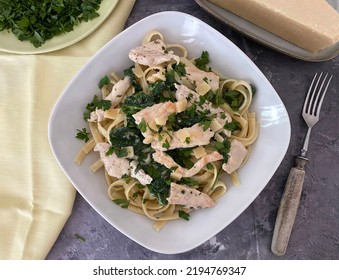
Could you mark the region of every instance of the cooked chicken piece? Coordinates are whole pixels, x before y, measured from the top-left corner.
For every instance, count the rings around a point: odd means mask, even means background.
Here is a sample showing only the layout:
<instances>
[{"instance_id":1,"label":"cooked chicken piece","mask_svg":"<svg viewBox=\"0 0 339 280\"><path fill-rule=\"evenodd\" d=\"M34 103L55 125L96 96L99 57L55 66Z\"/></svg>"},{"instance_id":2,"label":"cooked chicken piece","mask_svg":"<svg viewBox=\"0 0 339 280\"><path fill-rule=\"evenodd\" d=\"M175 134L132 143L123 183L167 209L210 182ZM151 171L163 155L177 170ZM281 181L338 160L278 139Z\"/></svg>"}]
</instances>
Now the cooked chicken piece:
<instances>
[{"instance_id":1,"label":"cooked chicken piece","mask_svg":"<svg viewBox=\"0 0 339 280\"><path fill-rule=\"evenodd\" d=\"M136 168L138 163L136 161L132 161L130 164L131 168L131 177L132 177L138 180L142 185L146 185L151 183L153 179L153 178L144 172L144 170L140 169L135 173Z\"/></svg>"},{"instance_id":2,"label":"cooked chicken piece","mask_svg":"<svg viewBox=\"0 0 339 280\"><path fill-rule=\"evenodd\" d=\"M165 62L170 62L168 61L175 60L179 64L179 56L175 55L172 51L166 51L166 46L162 40L158 39L133 49L129 53L129 58L133 61L138 63L142 65L146 65L151 67L159 65Z\"/></svg>"},{"instance_id":3,"label":"cooked chicken piece","mask_svg":"<svg viewBox=\"0 0 339 280\"><path fill-rule=\"evenodd\" d=\"M193 84L197 86L204 82L204 81L208 84L210 85L211 89L215 92L219 87L219 76L218 76L212 72L206 72L194 66L185 67L186 74L185 77Z\"/></svg>"},{"instance_id":4,"label":"cooked chicken piece","mask_svg":"<svg viewBox=\"0 0 339 280\"><path fill-rule=\"evenodd\" d=\"M172 102L169 101L167 102L155 104L153 106L147 107L133 115L133 117L135 120L136 124L140 124L143 118L147 124L152 124L150 123L155 122L156 117L157 119L163 118L167 119L168 116L173 113L176 112L176 104Z\"/></svg>"},{"instance_id":5,"label":"cooked chicken piece","mask_svg":"<svg viewBox=\"0 0 339 280\"><path fill-rule=\"evenodd\" d=\"M161 151L157 150L152 156L155 161L163 165L169 169L174 168L176 168L174 173L176 173L182 177L191 177L197 174L202 168L208 164L208 163L217 161L223 159L223 156L216 151L213 152L204 156L197 161L192 168L188 169L182 167L176 163L172 157L165 153Z\"/></svg>"},{"instance_id":6,"label":"cooked chicken piece","mask_svg":"<svg viewBox=\"0 0 339 280\"><path fill-rule=\"evenodd\" d=\"M214 136L214 132L212 132L209 128L204 131L202 126L197 123L190 127L181 129L170 133L170 141L168 141L168 146L164 146L164 142L157 139L154 139L151 145L153 149L162 151L175 149L180 148L187 148L191 147L207 145L210 141L210 139ZM184 130L187 134L187 141L181 141L183 140L180 135Z\"/></svg>"},{"instance_id":7,"label":"cooked chicken piece","mask_svg":"<svg viewBox=\"0 0 339 280\"><path fill-rule=\"evenodd\" d=\"M123 80L118 81L113 87L109 95L105 98L103 99L108 100L112 101L111 102L111 108L113 108L120 103L131 84L131 83L130 79L126 76ZM105 119L104 115L104 111L105 110L96 108L96 110L91 112L90 117L87 121L90 122L100 122L104 120Z\"/></svg>"},{"instance_id":8,"label":"cooked chicken piece","mask_svg":"<svg viewBox=\"0 0 339 280\"><path fill-rule=\"evenodd\" d=\"M188 88L187 86L183 85L175 84L176 91L175 95L177 100L184 100L189 99L189 104L193 104L193 101L199 102L199 95L194 91Z\"/></svg>"},{"instance_id":9,"label":"cooked chicken piece","mask_svg":"<svg viewBox=\"0 0 339 280\"><path fill-rule=\"evenodd\" d=\"M193 209L201 208L214 207L216 204L208 195L188 186L174 183L171 183L170 194L170 195L167 199L169 204L174 204L183 205L183 207Z\"/></svg>"},{"instance_id":10,"label":"cooked chicken piece","mask_svg":"<svg viewBox=\"0 0 339 280\"><path fill-rule=\"evenodd\" d=\"M114 152L110 155L106 155L106 154L110 147L110 143L106 143L102 142L104 143L97 143L94 148L94 151L98 151L100 153L100 157L102 161L104 164L106 170L109 175L117 178L121 178L124 175L129 173L129 162L127 159L123 158L118 158Z\"/></svg>"},{"instance_id":11,"label":"cooked chicken piece","mask_svg":"<svg viewBox=\"0 0 339 280\"><path fill-rule=\"evenodd\" d=\"M142 185L146 185L151 183L153 179L141 169L135 172L137 166L137 162L135 161L130 162L126 159L117 157L115 153L109 154L111 155L106 155L106 154L110 147L110 144L105 142L101 143L97 143L95 147L94 146L94 151L98 151L100 153L100 157L108 174L113 177L121 179L123 175L127 175L132 177L138 180Z\"/></svg>"},{"instance_id":12,"label":"cooked chicken piece","mask_svg":"<svg viewBox=\"0 0 339 280\"><path fill-rule=\"evenodd\" d=\"M248 151L243 144L239 141L235 139L231 143L231 144L228 161L222 165L223 170L224 170L229 174L236 170L240 167L247 155Z\"/></svg>"},{"instance_id":13,"label":"cooked chicken piece","mask_svg":"<svg viewBox=\"0 0 339 280\"><path fill-rule=\"evenodd\" d=\"M111 108L113 108L120 103L128 89L131 85L131 81L129 77L126 76L123 80L118 81L113 87L110 93L105 99L111 101Z\"/></svg>"},{"instance_id":14,"label":"cooked chicken piece","mask_svg":"<svg viewBox=\"0 0 339 280\"><path fill-rule=\"evenodd\" d=\"M96 108L96 110L91 112L90 114L90 118L86 121L91 122L100 122L104 120L105 119L104 115L104 111L105 110Z\"/></svg>"}]
</instances>

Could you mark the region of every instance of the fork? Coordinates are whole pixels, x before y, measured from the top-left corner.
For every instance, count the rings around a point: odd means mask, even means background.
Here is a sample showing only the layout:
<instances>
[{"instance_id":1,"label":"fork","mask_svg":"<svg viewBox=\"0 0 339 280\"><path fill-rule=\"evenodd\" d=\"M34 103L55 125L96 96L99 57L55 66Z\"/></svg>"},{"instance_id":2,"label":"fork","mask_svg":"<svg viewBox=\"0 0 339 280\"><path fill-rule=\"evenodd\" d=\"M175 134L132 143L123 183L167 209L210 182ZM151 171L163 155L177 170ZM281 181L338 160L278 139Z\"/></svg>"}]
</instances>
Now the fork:
<instances>
[{"instance_id":1,"label":"fork","mask_svg":"<svg viewBox=\"0 0 339 280\"><path fill-rule=\"evenodd\" d=\"M300 155L296 157L295 165L291 170L288 177L280 204L277 216L272 240L271 249L274 254L278 256L284 255L286 251L299 205L305 174L304 168L308 160L306 153L308 149L310 135L313 127L319 120L319 116L322 104L327 90L332 78L332 74L329 78L328 72L322 79L323 73L319 75L316 73L312 81L305 100L302 112L302 116L308 127L308 129Z\"/></svg>"}]
</instances>

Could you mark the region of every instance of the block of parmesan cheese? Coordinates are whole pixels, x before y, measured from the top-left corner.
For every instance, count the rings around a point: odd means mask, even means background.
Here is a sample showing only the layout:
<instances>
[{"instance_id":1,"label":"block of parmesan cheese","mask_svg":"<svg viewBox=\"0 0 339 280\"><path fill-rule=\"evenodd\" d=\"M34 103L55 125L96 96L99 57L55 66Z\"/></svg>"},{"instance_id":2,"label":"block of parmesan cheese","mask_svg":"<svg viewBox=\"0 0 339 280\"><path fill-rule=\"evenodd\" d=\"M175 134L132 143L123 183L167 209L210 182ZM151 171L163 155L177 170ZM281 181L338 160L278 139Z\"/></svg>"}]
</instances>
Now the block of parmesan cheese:
<instances>
[{"instance_id":1,"label":"block of parmesan cheese","mask_svg":"<svg viewBox=\"0 0 339 280\"><path fill-rule=\"evenodd\" d=\"M339 41L339 13L330 5L324 0L208 0L211 2L245 19L270 32L302 48L311 52L317 52L333 45Z\"/></svg>"}]
</instances>

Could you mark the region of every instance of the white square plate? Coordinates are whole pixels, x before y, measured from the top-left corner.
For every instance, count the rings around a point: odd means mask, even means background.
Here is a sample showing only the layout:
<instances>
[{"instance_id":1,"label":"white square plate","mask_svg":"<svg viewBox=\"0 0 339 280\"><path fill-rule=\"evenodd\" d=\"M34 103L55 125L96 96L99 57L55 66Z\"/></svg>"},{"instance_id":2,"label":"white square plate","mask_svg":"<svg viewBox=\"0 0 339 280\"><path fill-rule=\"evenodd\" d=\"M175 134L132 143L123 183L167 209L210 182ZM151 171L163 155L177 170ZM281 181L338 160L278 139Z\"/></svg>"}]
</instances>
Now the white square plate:
<instances>
[{"instance_id":1,"label":"white square plate","mask_svg":"<svg viewBox=\"0 0 339 280\"><path fill-rule=\"evenodd\" d=\"M184 252L194 248L212 237L228 225L243 212L258 195L269 181L281 162L289 145L290 135L290 124L288 115L282 101L267 79L249 58L231 42L221 34L197 18L178 12L162 12L148 17L130 27L115 37L96 53L72 80L60 97L52 112L49 122L49 139L52 150L62 169L77 190L99 214L120 231L133 240L145 247L156 252L171 254ZM257 140L253 147L250 159L239 172L241 186L233 187L227 178L228 191L225 196L218 200L216 207L191 213L190 221L178 220L170 222L159 232L153 231L152 222L143 216L121 208L110 200L107 195L107 188L103 172L92 173L88 166L97 158L97 154L91 153L80 167L72 161L82 145L81 141L75 138L76 130L87 126L82 117L86 106L99 91L97 85L99 80L108 73L114 71L122 75L122 71L133 64L128 57L129 50L141 44L144 36L147 32L154 29L159 30L164 36L165 41L169 43L179 43L185 46L189 52L189 57L198 57L204 49L210 53L210 66L224 77L243 79L255 85L257 90L251 110L256 112L260 123L260 132Z\"/></svg>"}]
</instances>

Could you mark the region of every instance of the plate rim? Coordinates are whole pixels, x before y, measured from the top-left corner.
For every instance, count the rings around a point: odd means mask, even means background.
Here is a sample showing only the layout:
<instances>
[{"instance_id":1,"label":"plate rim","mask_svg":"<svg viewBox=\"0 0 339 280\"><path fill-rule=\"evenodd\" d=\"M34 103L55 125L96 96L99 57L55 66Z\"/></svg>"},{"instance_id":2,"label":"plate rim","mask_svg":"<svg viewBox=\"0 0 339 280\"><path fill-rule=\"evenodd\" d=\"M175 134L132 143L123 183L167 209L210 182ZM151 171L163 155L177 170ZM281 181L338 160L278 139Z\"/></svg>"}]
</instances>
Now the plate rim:
<instances>
[{"instance_id":1,"label":"plate rim","mask_svg":"<svg viewBox=\"0 0 339 280\"><path fill-rule=\"evenodd\" d=\"M112 223L109 218L98 210L96 205L93 205L92 201L88 200L80 188L78 188L61 163L58 155L56 154L51 136L53 120L55 117L56 111L61 99L63 98L66 93L68 88L72 85L74 81L88 65L92 63L104 48L108 48L124 33L130 28L147 20L151 20L155 17L161 17L166 14L173 18L173 16L180 16L197 22L205 28L212 30L222 36L224 40L228 42L235 47L244 58L250 62L259 75L266 79L274 92L275 97L278 99L284 110L287 123L287 132L286 142L281 154L281 158L276 162L272 172L263 185L258 188L253 196L254 198L249 199L246 204L243 204L242 209L233 215L232 220L231 218L226 226L220 223L214 233L217 234L231 223L253 202L266 186L268 182L272 177L279 166L285 155L289 145L291 132L291 126L288 113L280 97L273 87L264 75L248 56L226 37L208 24L193 16L182 12L170 11L166 11L153 14L135 23L113 38L94 54L82 68L77 73L63 91L56 102L53 108L49 119L48 130L48 137L51 149L59 165L68 178L72 183L76 189L98 214L115 228L133 241L150 250L165 254L174 254L186 252L199 246L208 240L205 239L190 245L181 246L180 249L176 248L158 248L153 245L142 240L138 240L120 227Z\"/></svg>"},{"instance_id":2,"label":"plate rim","mask_svg":"<svg viewBox=\"0 0 339 280\"><path fill-rule=\"evenodd\" d=\"M8 30L4 30L0 32L0 36L10 36L14 42L18 45L23 44L27 45L26 50L5 47L1 45L1 40L0 43L0 51L11 54L20 54L24 55L29 54L39 54L48 53L63 49L77 43L90 35L98 29L105 21L109 17L113 11L117 6L119 0L103 0L98 11L99 17L95 18L92 20L86 22L82 22L77 26L74 26L74 30L57 36L58 39L62 38L61 42L53 43L53 39L57 38L54 37L46 41L41 47L35 48L30 42L26 41L20 41L12 32ZM83 28L83 24L91 26L84 32L77 34L76 33L79 26ZM76 35L74 38L74 33ZM68 38L71 37L71 39Z\"/></svg>"},{"instance_id":3,"label":"plate rim","mask_svg":"<svg viewBox=\"0 0 339 280\"><path fill-rule=\"evenodd\" d=\"M274 34L269 32L258 26L232 13L233 18L234 16L238 20L245 23L249 27L245 30L240 27L233 21L219 14L215 9L222 9L224 13L231 13L230 11L225 10L211 2L207 0L194 0L201 8L214 17L229 27L237 32L262 45L270 48L281 53L294 58L305 61L312 62L321 62L330 60L334 58L339 55L339 42L332 46L316 53L309 52ZM269 39L265 39L256 37L257 32L269 33L269 37L281 41L285 43L292 48L292 51L287 50L286 48L277 44L272 43ZM254 31L250 31L247 29L253 29ZM299 54L296 52L300 52Z\"/></svg>"}]
</instances>

